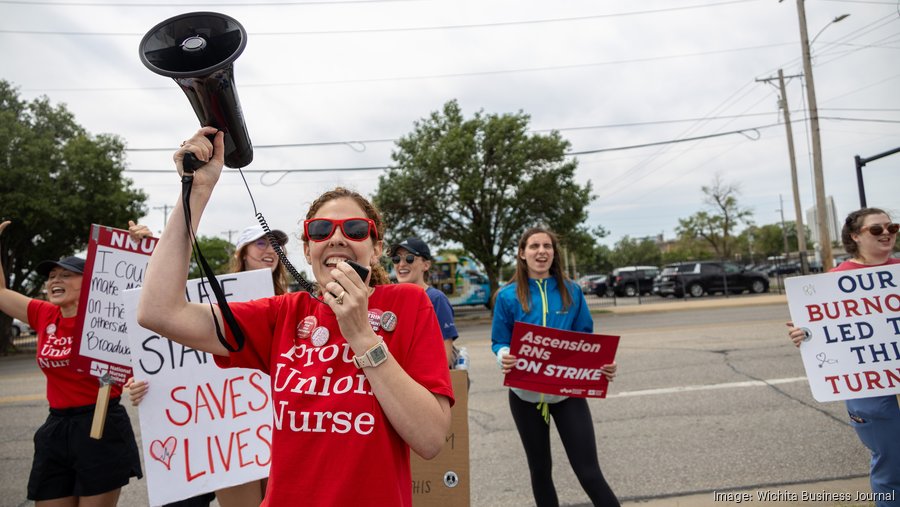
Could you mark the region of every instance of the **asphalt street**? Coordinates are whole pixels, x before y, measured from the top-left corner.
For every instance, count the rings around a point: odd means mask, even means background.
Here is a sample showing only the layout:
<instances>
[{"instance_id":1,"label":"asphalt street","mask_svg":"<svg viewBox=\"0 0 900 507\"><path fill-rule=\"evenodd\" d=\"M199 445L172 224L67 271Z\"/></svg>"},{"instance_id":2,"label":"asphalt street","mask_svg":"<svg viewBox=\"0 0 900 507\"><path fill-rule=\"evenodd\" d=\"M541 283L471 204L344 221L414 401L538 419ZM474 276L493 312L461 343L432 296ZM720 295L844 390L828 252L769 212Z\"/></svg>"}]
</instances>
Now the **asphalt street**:
<instances>
[{"instance_id":1,"label":"asphalt street","mask_svg":"<svg viewBox=\"0 0 900 507\"><path fill-rule=\"evenodd\" d=\"M842 403L817 403L810 394L798 353L786 337L787 308L783 296L766 296L692 300L639 305L622 305L595 313L596 332L622 336L617 356L619 374L606 399L589 401L598 442L597 450L606 478L623 503L631 505L731 505L721 493L777 494L781 491L868 491L868 453L849 426ZM489 322L478 313L459 316L460 344L467 346L471 356L469 404L471 505L488 507L533 505L524 454L509 412L506 389L489 347ZM46 415L43 378L30 355L0 357L0 506L27 506L25 487L32 454L31 437ZM554 477L562 506L589 505L572 472L553 428ZM142 506L148 503L143 479L124 487L120 506ZM755 505L838 505L833 502L765 502L754 498ZM137 431L137 413L129 407Z\"/></svg>"}]
</instances>

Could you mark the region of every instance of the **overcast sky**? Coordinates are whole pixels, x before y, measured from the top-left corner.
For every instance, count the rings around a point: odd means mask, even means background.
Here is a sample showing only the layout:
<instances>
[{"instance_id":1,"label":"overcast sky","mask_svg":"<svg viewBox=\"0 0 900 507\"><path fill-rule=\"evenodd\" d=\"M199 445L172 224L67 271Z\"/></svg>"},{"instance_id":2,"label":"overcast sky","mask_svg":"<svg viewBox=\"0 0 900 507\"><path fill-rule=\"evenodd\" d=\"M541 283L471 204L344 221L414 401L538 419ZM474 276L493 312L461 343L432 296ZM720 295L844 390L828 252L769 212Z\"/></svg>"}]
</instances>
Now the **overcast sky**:
<instances>
[{"instance_id":1,"label":"overcast sky","mask_svg":"<svg viewBox=\"0 0 900 507\"><path fill-rule=\"evenodd\" d=\"M186 98L172 80L150 72L138 59L138 45L145 32L165 18L192 11L216 11L235 17L249 32L246 49L234 64L235 78L255 153L254 160L245 174L259 210L272 225L296 236L310 201L324 190L344 184L371 196L383 170L391 162L392 140L410 132L415 122L456 98L468 117L480 109L488 113L527 113L534 131L559 130L574 152L602 151L578 156L578 182L591 182L597 198L590 207L588 226L601 225L611 233L603 242L612 244L625 236L673 236L679 220L703 209L701 186L710 184L715 174L741 188L740 204L753 210L756 224L767 224L794 217L787 142L775 84L756 81L775 76L780 67L788 77L803 73L796 1L767 0L549 1L503 0L300 1L189 3L158 1L0 1L0 78L11 81L25 101L44 95L68 108L89 132L119 134L128 145L128 177L149 195L150 213L140 220L159 232L165 209L177 200L179 179L171 169L171 152L199 126ZM839 217L859 207L853 155L869 157L900 146L900 5L899 1L809 0L806 5L821 126L826 194L834 197ZM255 222L251 202L237 171L227 169L201 223L200 234L225 237ZM802 209L814 206L804 80L788 78L787 97L794 125ZM864 171L868 204L900 213L900 153L869 164ZM292 257L303 270L298 241L291 241ZM289 169L328 169L315 172L277 172ZM708 137L674 144L670 140ZM842 13L851 17L830 25Z\"/></svg>"}]
</instances>

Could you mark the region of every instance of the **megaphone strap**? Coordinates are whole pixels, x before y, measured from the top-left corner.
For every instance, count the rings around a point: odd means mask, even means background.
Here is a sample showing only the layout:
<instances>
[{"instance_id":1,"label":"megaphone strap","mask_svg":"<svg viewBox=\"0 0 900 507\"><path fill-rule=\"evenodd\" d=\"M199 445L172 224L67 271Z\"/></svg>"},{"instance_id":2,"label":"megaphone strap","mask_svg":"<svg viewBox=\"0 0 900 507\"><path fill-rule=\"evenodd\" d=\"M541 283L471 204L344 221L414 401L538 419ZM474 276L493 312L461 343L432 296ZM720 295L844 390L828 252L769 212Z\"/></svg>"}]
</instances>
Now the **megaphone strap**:
<instances>
[{"instance_id":1,"label":"megaphone strap","mask_svg":"<svg viewBox=\"0 0 900 507\"><path fill-rule=\"evenodd\" d=\"M206 278L214 294L221 313L234 337L235 345L231 345L223 334L218 321L215 317L211 300L209 303L218 339L223 346L230 352L238 352L244 347L245 337L227 302L224 292L216 279L215 274L202 254L191 224L190 197L193 179L193 170L185 169L182 178L182 200L186 225L190 239L194 258L201 270L201 277Z\"/></svg>"}]
</instances>

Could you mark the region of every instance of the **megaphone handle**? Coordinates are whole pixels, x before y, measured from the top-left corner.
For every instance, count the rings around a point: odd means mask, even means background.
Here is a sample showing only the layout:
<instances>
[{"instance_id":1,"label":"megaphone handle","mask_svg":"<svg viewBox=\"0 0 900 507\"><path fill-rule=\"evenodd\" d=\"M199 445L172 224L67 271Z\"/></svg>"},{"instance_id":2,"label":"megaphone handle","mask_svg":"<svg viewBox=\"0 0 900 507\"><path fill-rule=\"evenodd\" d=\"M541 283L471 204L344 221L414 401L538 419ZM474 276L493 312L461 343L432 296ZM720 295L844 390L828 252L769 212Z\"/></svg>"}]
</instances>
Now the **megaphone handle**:
<instances>
[{"instance_id":1,"label":"megaphone handle","mask_svg":"<svg viewBox=\"0 0 900 507\"><path fill-rule=\"evenodd\" d=\"M196 158L191 152L186 152L183 158L183 170L186 172L194 172L198 169L204 165L204 163ZM212 143L215 138L215 134L206 136Z\"/></svg>"},{"instance_id":2,"label":"megaphone handle","mask_svg":"<svg viewBox=\"0 0 900 507\"><path fill-rule=\"evenodd\" d=\"M204 164L195 157L192 153L189 152L184 154L183 161L183 170L186 172L194 172L198 169Z\"/></svg>"}]
</instances>

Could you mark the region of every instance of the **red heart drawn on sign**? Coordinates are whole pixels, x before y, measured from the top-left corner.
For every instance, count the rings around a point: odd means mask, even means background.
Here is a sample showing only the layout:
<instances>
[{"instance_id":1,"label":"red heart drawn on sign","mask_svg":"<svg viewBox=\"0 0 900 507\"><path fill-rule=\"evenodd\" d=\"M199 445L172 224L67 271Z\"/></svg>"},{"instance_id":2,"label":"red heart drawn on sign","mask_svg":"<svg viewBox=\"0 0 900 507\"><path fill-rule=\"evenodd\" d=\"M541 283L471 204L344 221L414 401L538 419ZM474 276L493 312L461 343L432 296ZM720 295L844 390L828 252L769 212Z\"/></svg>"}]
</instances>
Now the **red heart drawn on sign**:
<instances>
[{"instance_id":1,"label":"red heart drawn on sign","mask_svg":"<svg viewBox=\"0 0 900 507\"><path fill-rule=\"evenodd\" d=\"M170 463L175 451L177 442L175 437L170 436L165 441L155 440L151 443L150 449L150 453L153 458L162 463L170 470Z\"/></svg>"}]
</instances>

